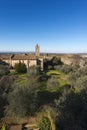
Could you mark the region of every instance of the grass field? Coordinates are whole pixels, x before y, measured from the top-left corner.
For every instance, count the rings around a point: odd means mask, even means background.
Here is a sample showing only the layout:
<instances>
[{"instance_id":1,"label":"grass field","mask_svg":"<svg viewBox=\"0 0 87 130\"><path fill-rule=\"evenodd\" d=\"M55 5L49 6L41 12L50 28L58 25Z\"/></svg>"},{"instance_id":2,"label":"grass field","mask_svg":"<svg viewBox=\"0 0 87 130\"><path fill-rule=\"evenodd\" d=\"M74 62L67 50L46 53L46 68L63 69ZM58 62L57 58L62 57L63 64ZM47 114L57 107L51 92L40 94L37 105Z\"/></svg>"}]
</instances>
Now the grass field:
<instances>
[{"instance_id":1,"label":"grass field","mask_svg":"<svg viewBox=\"0 0 87 130\"><path fill-rule=\"evenodd\" d=\"M57 70L50 70L46 73L46 77L47 75L49 78L52 77L56 78L54 77L58 78L58 80L60 84L60 86L63 86L67 84L66 75L65 74L60 72ZM27 78L27 74L18 74L18 79L17 77L16 83L18 83L18 84L23 86L24 85L26 84ZM41 83L40 91L42 91L46 90L47 80L39 82ZM49 89L49 91L50 91L50 90Z\"/></svg>"},{"instance_id":2,"label":"grass field","mask_svg":"<svg viewBox=\"0 0 87 130\"><path fill-rule=\"evenodd\" d=\"M60 84L62 86L66 84L67 84L66 75L64 73L60 72L57 70L50 70L46 73L48 76L57 77Z\"/></svg>"},{"instance_id":3,"label":"grass field","mask_svg":"<svg viewBox=\"0 0 87 130\"><path fill-rule=\"evenodd\" d=\"M27 80L27 75L25 74L19 74L17 79L16 82L17 83L20 85L25 85Z\"/></svg>"}]
</instances>

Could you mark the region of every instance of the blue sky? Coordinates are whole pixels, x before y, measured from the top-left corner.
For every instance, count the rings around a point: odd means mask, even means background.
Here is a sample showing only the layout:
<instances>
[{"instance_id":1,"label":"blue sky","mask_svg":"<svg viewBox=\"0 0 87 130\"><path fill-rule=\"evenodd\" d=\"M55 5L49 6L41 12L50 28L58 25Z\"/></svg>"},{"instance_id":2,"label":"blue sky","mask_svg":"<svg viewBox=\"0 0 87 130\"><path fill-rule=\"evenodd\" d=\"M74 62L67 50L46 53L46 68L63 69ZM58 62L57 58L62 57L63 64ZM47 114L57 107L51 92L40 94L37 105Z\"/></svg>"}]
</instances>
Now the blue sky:
<instances>
[{"instance_id":1,"label":"blue sky","mask_svg":"<svg viewBox=\"0 0 87 130\"><path fill-rule=\"evenodd\" d=\"M41 48L41 52L47 52L68 53L87 52L87 0L0 0L0 51L34 51L34 48L37 42L39 44Z\"/></svg>"}]
</instances>

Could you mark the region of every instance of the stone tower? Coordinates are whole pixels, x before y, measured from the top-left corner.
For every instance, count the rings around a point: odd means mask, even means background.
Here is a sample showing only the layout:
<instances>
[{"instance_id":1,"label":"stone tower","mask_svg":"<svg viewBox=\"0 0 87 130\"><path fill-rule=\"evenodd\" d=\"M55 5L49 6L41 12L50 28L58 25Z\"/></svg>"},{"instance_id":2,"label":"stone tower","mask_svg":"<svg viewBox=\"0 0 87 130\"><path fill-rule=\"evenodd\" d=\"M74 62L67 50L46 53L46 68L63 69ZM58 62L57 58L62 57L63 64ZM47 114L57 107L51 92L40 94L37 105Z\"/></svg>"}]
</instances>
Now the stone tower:
<instances>
[{"instance_id":1,"label":"stone tower","mask_svg":"<svg viewBox=\"0 0 87 130\"><path fill-rule=\"evenodd\" d=\"M40 54L40 47L37 43L35 47L35 52L36 56L39 56Z\"/></svg>"}]
</instances>

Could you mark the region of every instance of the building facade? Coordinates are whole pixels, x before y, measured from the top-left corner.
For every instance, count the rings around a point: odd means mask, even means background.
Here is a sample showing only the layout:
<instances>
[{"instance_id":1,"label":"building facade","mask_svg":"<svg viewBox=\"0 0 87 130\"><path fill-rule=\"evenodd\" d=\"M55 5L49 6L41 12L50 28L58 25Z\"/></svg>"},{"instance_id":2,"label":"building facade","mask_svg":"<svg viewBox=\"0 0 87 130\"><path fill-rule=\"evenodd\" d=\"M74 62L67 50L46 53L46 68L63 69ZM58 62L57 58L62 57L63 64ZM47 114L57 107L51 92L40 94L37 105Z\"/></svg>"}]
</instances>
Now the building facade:
<instances>
[{"instance_id":1,"label":"building facade","mask_svg":"<svg viewBox=\"0 0 87 130\"><path fill-rule=\"evenodd\" d=\"M25 64L27 68L31 67L32 66L40 66L41 70L43 70L43 58L44 57L40 56L40 46L37 44L35 47L35 54L19 54L5 55L1 55L0 58L1 60L7 63L11 66L14 67L16 63L19 63L20 62Z\"/></svg>"}]
</instances>

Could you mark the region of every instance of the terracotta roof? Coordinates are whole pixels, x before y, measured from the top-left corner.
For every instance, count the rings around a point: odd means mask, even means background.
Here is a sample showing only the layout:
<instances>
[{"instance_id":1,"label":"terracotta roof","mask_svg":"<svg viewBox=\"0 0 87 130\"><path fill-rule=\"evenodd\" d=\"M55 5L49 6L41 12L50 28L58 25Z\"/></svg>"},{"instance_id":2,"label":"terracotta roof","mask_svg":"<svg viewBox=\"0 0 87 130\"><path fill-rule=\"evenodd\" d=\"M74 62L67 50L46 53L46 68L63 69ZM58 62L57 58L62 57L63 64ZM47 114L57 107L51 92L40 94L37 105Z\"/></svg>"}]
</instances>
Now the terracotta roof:
<instances>
[{"instance_id":1,"label":"terracotta roof","mask_svg":"<svg viewBox=\"0 0 87 130\"><path fill-rule=\"evenodd\" d=\"M2 60L6 60L10 59L11 55L0 55L0 59Z\"/></svg>"},{"instance_id":2,"label":"terracotta roof","mask_svg":"<svg viewBox=\"0 0 87 130\"><path fill-rule=\"evenodd\" d=\"M14 55L14 57L12 57L12 60L25 60L32 59L36 59L36 56L25 55L21 54L22 55Z\"/></svg>"},{"instance_id":3,"label":"terracotta roof","mask_svg":"<svg viewBox=\"0 0 87 130\"><path fill-rule=\"evenodd\" d=\"M36 55L26 55L23 54L19 55L14 55L14 57L12 57L12 60L26 60L30 59L33 60L39 58L43 58L41 56L37 57Z\"/></svg>"},{"instance_id":4,"label":"terracotta roof","mask_svg":"<svg viewBox=\"0 0 87 130\"><path fill-rule=\"evenodd\" d=\"M13 60L29 60L27 59L31 60L29 59L34 60L38 58L43 58L43 56L36 57L38 56L31 54L16 54L14 55L0 55L0 59L3 60L9 60L11 58Z\"/></svg>"}]
</instances>

